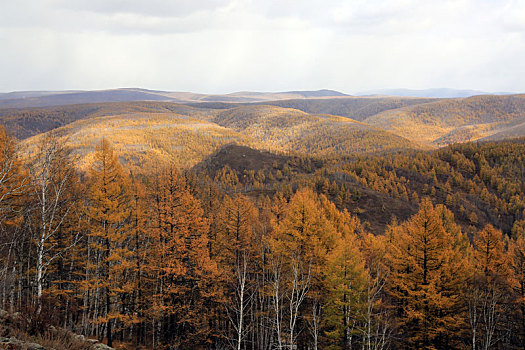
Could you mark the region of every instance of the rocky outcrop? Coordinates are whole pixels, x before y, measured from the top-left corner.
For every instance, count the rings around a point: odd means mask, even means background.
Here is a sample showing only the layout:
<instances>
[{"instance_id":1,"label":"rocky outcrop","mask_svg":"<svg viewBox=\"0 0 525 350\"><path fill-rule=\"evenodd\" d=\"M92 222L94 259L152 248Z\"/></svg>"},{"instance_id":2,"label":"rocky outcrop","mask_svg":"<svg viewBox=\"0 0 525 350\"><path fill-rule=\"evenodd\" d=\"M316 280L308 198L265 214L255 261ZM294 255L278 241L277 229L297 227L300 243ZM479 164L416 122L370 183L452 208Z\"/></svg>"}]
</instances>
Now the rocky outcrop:
<instances>
[{"instance_id":1,"label":"rocky outcrop","mask_svg":"<svg viewBox=\"0 0 525 350\"><path fill-rule=\"evenodd\" d=\"M100 342L96 339L91 339L87 338L83 335L73 333L67 330L50 326L48 327L46 332L47 336L42 338L38 336L31 336L22 331L18 325L21 318L20 313L10 313L4 310L0 309L0 349L15 350L60 350L58 346L54 344L50 346L48 345L44 346L38 343L39 339L44 344L50 344L48 337L60 339L65 337L73 340L83 348L88 348L95 350L113 350L115 349Z\"/></svg>"},{"instance_id":2,"label":"rocky outcrop","mask_svg":"<svg viewBox=\"0 0 525 350\"><path fill-rule=\"evenodd\" d=\"M9 349L16 349L39 350L46 350L43 346L37 343L30 342L26 342L13 337L7 338L9 337L0 337L0 344L2 348ZM51 350L52 349L47 349L47 350Z\"/></svg>"}]
</instances>

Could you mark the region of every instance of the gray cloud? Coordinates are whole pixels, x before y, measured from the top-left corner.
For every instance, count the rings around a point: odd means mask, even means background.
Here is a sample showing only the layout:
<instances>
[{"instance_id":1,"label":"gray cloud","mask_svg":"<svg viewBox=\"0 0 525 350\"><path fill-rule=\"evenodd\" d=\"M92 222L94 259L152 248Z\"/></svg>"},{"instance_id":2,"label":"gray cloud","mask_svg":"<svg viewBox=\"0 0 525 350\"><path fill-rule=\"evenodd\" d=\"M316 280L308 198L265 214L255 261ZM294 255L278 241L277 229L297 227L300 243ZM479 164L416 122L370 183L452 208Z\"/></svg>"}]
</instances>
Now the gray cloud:
<instances>
[{"instance_id":1,"label":"gray cloud","mask_svg":"<svg viewBox=\"0 0 525 350\"><path fill-rule=\"evenodd\" d=\"M468 88L492 91L525 91L525 74L522 63L525 59L525 2L509 0L334 0L330 1L312 0L148 0L22 0L5 2L0 13L0 91L28 89L86 89L131 86L171 90L191 90L201 92L227 92L239 90L273 90L332 88L348 92L387 87L405 87L412 88L445 87Z\"/></svg>"},{"instance_id":2,"label":"gray cloud","mask_svg":"<svg viewBox=\"0 0 525 350\"><path fill-rule=\"evenodd\" d=\"M160 17L182 17L190 15L196 12L213 10L225 6L229 5L229 0L180 0L176 1L170 0L109 0L60 0L56 2L57 7L71 10L93 12L103 14L133 14Z\"/></svg>"}]
</instances>

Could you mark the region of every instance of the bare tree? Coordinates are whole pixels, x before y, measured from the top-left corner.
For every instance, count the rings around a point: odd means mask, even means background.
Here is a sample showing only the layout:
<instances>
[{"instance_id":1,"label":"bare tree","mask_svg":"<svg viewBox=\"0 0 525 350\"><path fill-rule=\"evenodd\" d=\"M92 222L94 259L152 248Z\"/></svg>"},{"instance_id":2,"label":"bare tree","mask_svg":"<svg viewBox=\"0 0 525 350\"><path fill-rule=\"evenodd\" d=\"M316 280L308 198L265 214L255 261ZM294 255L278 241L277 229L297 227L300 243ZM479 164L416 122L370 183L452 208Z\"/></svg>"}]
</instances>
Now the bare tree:
<instances>
[{"instance_id":1,"label":"bare tree","mask_svg":"<svg viewBox=\"0 0 525 350\"><path fill-rule=\"evenodd\" d=\"M288 315L289 319L288 330L288 345L290 348L294 348L295 341L297 334L295 333L297 322L299 318L301 306L305 299L310 287L311 273L311 264L307 264L307 267L303 266L299 258L295 257L291 264L290 289L287 294L288 304Z\"/></svg>"},{"instance_id":2,"label":"bare tree","mask_svg":"<svg viewBox=\"0 0 525 350\"><path fill-rule=\"evenodd\" d=\"M276 345L277 349L279 350L283 349L283 342L282 338L283 326L283 307L282 307L284 296L282 282L282 263L279 256L273 256L271 262L272 280L271 284L272 292L274 326L277 344Z\"/></svg>"},{"instance_id":3,"label":"bare tree","mask_svg":"<svg viewBox=\"0 0 525 350\"><path fill-rule=\"evenodd\" d=\"M235 263L234 272L235 276L234 283L235 300L231 307L227 310L229 319L235 333L235 337L233 340L233 344L232 348L240 350L243 342L248 330L245 320L248 309L253 298L254 292L249 280L249 263L250 259L248 251L244 250L239 253Z\"/></svg>"},{"instance_id":4,"label":"bare tree","mask_svg":"<svg viewBox=\"0 0 525 350\"><path fill-rule=\"evenodd\" d=\"M2 289L1 300L1 305L5 305L9 294L11 301L11 310L13 307L17 272L19 269L16 251L22 249L21 247L26 240L24 233L20 225L14 225L23 214L24 206L20 199L27 192L29 180L26 173L22 169L20 160L18 158L18 148L15 140L7 136L4 129L0 126L0 262L2 266L0 273L0 284Z\"/></svg>"},{"instance_id":5,"label":"bare tree","mask_svg":"<svg viewBox=\"0 0 525 350\"><path fill-rule=\"evenodd\" d=\"M467 300L469 324L471 333L471 345L473 350L479 349L486 350L493 348L496 344L502 340L502 335L501 328L506 313L510 312L510 292L505 284L497 279L489 278L485 276L478 276L472 283L466 296Z\"/></svg>"},{"instance_id":6,"label":"bare tree","mask_svg":"<svg viewBox=\"0 0 525 350\"><path fill-rule=\"evenodd\" d=\"M363 335L363 342L362 349L371 350L379 350L386 349L388 346L390 335L392 331L389 321L389 314L387 309L382 305L381 300L384 294L384 288L387 278L386 274L381 267L376 267L373 276L369 275L367 284L365 297L364 324L360 330Z\"/></svg>"},{"instance_id":7,"label":"bare tree","mask_svg":"<svg viewBox=\"0 0 525 350\"><path fill-rule=\"evenodd\" d=\"M56 238L57 234L63 225L75 203L75 199L72 195L72 188L75 174L70 153L63 145L57 136L51 134L43 137L38 150L30 165L29 170L31 178L31 185L36 204L35 210L36 214L33 224L29 226L34 232L36 248L36 276L35 280L38 300L42 297L43 282L48 269L52 262L78 243L79 239L78 233L65 248Z\"/></svg>"},{"instance_id":8,"label":"bare tree","mask_svg":"<svg viewBox=\"0 0 525 350\"><path fill-rule=\"evenodd\" d=\"M315 297L312 302L310 318L308 320L308 324L309 328L312 338L312 349L317 350L319 346L320 327L321 317L321 309L322 311L320 300L319 298Z\"/></svg>"}]
</instances>

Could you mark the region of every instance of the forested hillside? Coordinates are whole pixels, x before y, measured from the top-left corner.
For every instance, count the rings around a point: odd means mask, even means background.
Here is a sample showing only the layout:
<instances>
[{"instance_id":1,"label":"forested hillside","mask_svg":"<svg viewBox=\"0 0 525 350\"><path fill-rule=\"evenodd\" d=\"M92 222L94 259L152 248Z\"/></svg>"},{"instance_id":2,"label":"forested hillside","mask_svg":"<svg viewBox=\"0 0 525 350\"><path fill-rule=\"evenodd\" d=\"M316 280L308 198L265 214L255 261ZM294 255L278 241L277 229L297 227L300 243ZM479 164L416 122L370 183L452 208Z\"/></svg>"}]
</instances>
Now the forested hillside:
<instances>
[{"instance_id":1,"label":"forested hillside","mask_svg":"<svg viewBox=\"0 0 525 350\"><path fill-rule=\"evenodd\" d=\"M480 140L500 140L525 136L525 95L490 95L465 98L443 99L388 97L366 97L330 96L322 98L311 98L306 91L304 98L267 101L272 95L245 92L231 95L232 99L241 96L257 96L265 102L239 103L211 102L203 97L179 95L188 101L183 103L144 101L87 104L34 108L0 109L0 120L10 134L22 139L65 126L76 121L97 118L142 114L147 119L148 114L175 114L215 123L243 133L245 137L252 138L258 148L284 152L296 151L328 156L355 153L368 153L406 149L436 148L457 142L464 142ZM281 94L280 97L293 96L299 92Z\"/></svg>"},{"instance_id":2,"label":"forested hillside","mask_svg":"<svg viewBox=\"0 0 525 350\"><path fill-rule=\"evenodd\" d=\"M421 349L518 348L525 346L524 262L525 250L525 140L454 145L435 151L410 151L380 155L343 155L327 158L301 154L277 154L231 145L222 148L190 170L181 171L171 162L157 161L156 166L131 171L120 159L121 141L105 138L96 142L82 172L75 166L79 148L62 141L63 133L47 133L31 140L31 150L0 132L0 262L0 306L9 321L1 326L4 337L22 331L36 338L50 337L50 326L96 338L120 348L342 349L377 349L398 348ZM132 115L123 114L117 119L106 117L78 121L68 126L77 138L102 119L104 126L134 130ZM173 116L179 128L214 130L209 121ZM151 115L150 129L163 131L166 115ZM239 123L238 128L249 128L251 117ZM227 115L216 115L226 124Z\"/></svg>"},{"instance_id":3,"label":"forested hillside","mask_svg":"<svg viewBox=\"0 0 525 350\"><path fill-rule=\"evenodd\" d=\"M163 102L127 102L125 103L117 103L85 104L39 108L15 109L0 109L0 119L2 124L10 134L15 136L20 139L24 139L29 137L61 127L81 119L88 119L107 116L114 116L124 114L153 113L177 113L205 119L214 115L213 111L196 108L178 104Z\"/></svg>"},{"instance_id":4,"label":"forested hillside","mask_svg":"<svg viewBox=\"0 0 525 350\"><path fill-rule=\"evenodd\" d=\"M347 117L358 121L362 121L368 117L387 110L396 109L403 107L438 101L438 99L422 98L379 97L355 97L351 98L327 99L300 99L265 102L265 104L272 105L280 107L297 109L308 113L317 114L327 114Z\"/></svg>"},{"instance_id":5,"label":"forested hillside","mask_svg":"<svg viewBox=\"0 0 525 350\"><path fill-rule=\"evenodd\" d=\"M19 112L7 117L16 125L27 126L20 133L28 132L36 133L40 128L53 129L47 132L59 135L61 142L68 143L74 154L78 156L78 168L85 169L92 160L94 147L103 137L111 139L122 163L135 171L162 163L171 164L178 168L189 168L200 162L227 144L236 144L286 154L304 154L331 157L343 154L386 152L421 148L406 139L343 117L309 114L298 110L268 106L245 106L221 110L190 107L184 105L149 102L130 104L113 104L68 106L61 109L30 110L29 114ZM47 133L35 135L23 141L30 153ZM41 120L53 123L32 123L34 115L41 115Z\"/></svg>"},{"instance_id":6,"label":"forested hillside","mask_svg":"<svg viewBox=\"0 0 525 350\"><path fill-rule=\"evenodd\" d=\"M220 111L214 120L217 124L230 128L253 138L258 148L297 154L307 154L325 157L342 154L382 152L389 152L407 149L419 148L419 146L401 137L378 130L361 123L346 118L328 115L321 115L309 114L295 109L265 106L247 106Z\"/></svg>"},{"instance_id":7,"label":"forested hillside","mask_svg":"<svg viewBox=\"0 0 525 350\"><path fill-rule=\"evenodd\" d=\"M217 102L190 104L143 101L0 110L0 119L9 132L0 131L0 329L2 336L28 339L66 349L90 349L80 334L122 349L219 349L398 349L524 348L525 344L525 280L523 276L525 249L525 141L522 137L525 106L523 96L480 96L462 99L358 98L347 97L292 100L245 104ZM467 143L453 142L492 139L504 141ZM248 98L248 93L231 98Z\"/></svg>"},{"instance_id":8,"label":"forested hillside","mask_svg":"<svg viewBox=\"0 0 525 350\"><path fill-rule=\"evenodd\" d=\"M364 122L382 129L387 130L399 135L411 134L410 140L426 144L441 146L456 142L461 142L477 140L505 130L511 129L517 125L525 122L525 95L516 95L500 96L487 95L458 99L445 99L440 101L403 108L396 110L390 110L365 118Z\"/></svg>"},{"instance_id":9,"label":"forested hillside","mask_svg":"<svg viewBox=\"0 0 525 350\"><path fill-rule=\"evenodd\" d=\"M144 168L149 169L160 164L172 164L178 168L188 168L207 157L224 145L234 143L250 145L252 139L235 131L204 120L169 112L171 113L141 113L125 114L87 119L76 122L55 130L50 133L59 135L60 142L67 143L72 149L77 158L77 167L86 170L93 159L95 146L103 138L113 139L114 147L119 154L119 159L122 164L135 171ZM35 147L49 134L41 134L23 141L29 153L35 152Z\"/></svg>"}]
</instances>

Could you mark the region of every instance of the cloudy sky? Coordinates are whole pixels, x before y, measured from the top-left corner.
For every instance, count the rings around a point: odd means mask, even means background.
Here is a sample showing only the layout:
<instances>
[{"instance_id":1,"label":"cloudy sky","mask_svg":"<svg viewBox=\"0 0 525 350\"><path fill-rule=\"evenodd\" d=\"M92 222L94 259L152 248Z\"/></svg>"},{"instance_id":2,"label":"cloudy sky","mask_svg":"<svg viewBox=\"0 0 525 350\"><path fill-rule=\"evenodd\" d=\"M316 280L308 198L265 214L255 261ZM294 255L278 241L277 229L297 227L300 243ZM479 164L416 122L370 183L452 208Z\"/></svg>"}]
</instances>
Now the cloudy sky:
<instances>
[{"instance_id":1,"label":"cloudy sky","mask_svg":"<svg viewBox=\"0 0 525 350\"><path fill-rule=\"evenodd\" d=\"M162 90L222 93L245 90L276 91L330 88L349 93L384 88L420 88L440 87L463 88L487 91L525 91L525 0L0 0L0 91L29 90L96 89L122 87L139 87Z\"/></svg>"}]
</instances>

